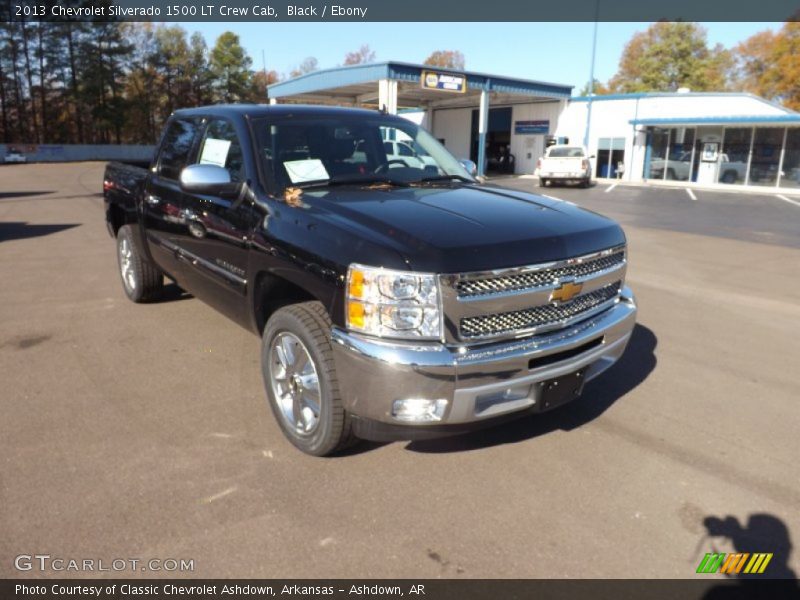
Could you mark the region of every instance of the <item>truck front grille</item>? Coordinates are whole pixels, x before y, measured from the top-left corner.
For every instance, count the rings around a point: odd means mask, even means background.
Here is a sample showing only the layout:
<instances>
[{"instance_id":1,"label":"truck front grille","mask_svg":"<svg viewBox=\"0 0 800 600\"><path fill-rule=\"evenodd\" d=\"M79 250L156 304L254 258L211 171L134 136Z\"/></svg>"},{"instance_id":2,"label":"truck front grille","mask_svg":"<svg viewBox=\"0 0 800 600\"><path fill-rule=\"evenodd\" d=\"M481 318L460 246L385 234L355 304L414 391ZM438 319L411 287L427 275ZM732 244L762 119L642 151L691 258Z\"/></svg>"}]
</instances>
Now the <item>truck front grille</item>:
<instances>
[{"instance_id":1,"label":"truck front grille","mask_svg":"<svg viewBox=\"0 0 800 600\"><path fill-rule=\"evenodd\" d=\"M551 268L543 268L507 275L462 279L456 283L456 291L459 298L471 297L526 290L549 286L561 279L573 277L578 278L583 277L621 266L625 261L625 252L623 248L611 254Z\"/></svg>"},{"instance_id":2,"label":"truck front grille","mask_svg":"<svg viewBox=\"0 0 800 600\"><path fill-rule=\"evenodd\" d=\"M566 303L556 305L550 304L537 306L521 310L473 317L468 317L460 319L460 331L461 337L466 339L493 336L512 333L521 333L539 328L561 324L594 309L598 309L618 296L621 286L621 280L580 296Z\"/></svg>"}]
</instances>

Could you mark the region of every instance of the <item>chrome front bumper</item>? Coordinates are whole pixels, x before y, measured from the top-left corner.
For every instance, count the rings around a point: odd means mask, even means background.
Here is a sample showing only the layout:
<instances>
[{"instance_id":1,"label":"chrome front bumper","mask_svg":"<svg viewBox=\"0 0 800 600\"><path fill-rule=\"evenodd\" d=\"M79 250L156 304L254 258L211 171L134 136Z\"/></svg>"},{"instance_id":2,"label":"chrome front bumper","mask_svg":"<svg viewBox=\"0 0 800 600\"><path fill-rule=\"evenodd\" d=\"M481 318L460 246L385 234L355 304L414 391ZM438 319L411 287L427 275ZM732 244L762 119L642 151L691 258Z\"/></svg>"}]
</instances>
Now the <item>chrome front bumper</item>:
<instances>
[{"instance_id":1,"label":"chrome front bumper","mask_svg":"<svg viewBox=\"0 0 800 600\"><path fill-rule=\"evenodd\" d=\"M346 410L362 419L405 427L423 428L433 426L470 424L537 407L541 398L542 382L583 369L586 382L610 367L624 352L634 327L637 309L631 290L625 286L617 303L602 313L555 332L516 340L476 346L446 346L440 343L389 342L350 333L338 328L332 330L333 349L340 390ZM399 422L392 415L393 401L408 398L447 399L447 408L441 420L428 423Z\"/></svg>"}]
</instances>

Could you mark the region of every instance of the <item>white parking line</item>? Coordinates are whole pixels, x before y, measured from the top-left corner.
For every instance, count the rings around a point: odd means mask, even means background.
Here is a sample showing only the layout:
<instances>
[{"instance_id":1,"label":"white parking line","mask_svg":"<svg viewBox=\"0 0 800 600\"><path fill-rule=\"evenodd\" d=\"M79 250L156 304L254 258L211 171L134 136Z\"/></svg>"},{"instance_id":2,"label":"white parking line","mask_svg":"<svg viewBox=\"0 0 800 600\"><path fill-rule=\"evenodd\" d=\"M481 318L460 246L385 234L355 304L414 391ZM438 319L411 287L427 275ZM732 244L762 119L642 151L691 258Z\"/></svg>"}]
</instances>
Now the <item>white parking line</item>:
<instances>
[{"instance_id":1,"label":"white parking line","mask_svg":"<svg viewBox=\"0 0 800 600\"><path fill-rule=\"evenodd\" d=\"M618 184L618 182L617 182L613 184L605 190L603 191L606 193L608 193L614 189Z\"/></svg>"},{"instance_id":2,"label":"white parking line","mask_svg":"<svg viewBox=\"0 0 800 600\"><path fill-rule=\"evenodd\" d=\"M550 195L544 194L540 194L544 197L561 202L565 202L565 200Z\"/></svg>"},{"instance_id":3,"label":"white parking line","mask_svg":"<svg viewBox=\"0 0 800 600\"><path fill-rule=\"evenodd\" d=\"M795 205L800 206L800 202L790 199L785 196L778 194L777 193L776 197L784 201Z\"/></svg>"},{"instance_id":4,"label":"white parking line","mask_svg":"<svg viewBox=\"0 0 800 600\"><path fill-rule=\"evenodd\" d=\"M687 193L693 201L697 201L697 198L694 193L690 188L685 188Z\"/></svg>"}]
</instances>

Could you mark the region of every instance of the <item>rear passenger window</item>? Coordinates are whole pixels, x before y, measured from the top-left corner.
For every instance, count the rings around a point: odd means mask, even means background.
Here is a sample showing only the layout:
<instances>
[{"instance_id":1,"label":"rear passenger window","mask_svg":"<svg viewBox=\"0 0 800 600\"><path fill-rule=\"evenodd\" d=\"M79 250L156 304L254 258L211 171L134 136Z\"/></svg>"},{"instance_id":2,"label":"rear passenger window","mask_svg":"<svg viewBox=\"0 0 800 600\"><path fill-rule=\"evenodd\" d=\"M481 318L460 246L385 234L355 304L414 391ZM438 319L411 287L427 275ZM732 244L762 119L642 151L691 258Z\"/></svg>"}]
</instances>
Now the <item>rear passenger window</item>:
<instances>
[{"instance_id":1,"label":"rear passenger window","mask_svg":"<svg viewBox=\"0 0 800 600\"><path fill-rule=\"evenodd\" d=\"M163 177L178 181L181 171L187 164L200 123L200 119L176 119L171 122L166 132L159 160L159 174Z\"/></svg>"},{"instance_id":2,"label":"rear passenger window","mask_svg":"<svg viewBox=\"0 0 800 600\"><path fill-rule=\"evenodd\" d=\"M198 156L197 162L201 164L212 164L226 168L230 172L231 182L242 182L245 178L245 169L242 148L232 124L226 120L216 119L209 122L205 132Z\"/></svg>"}]
</instances>

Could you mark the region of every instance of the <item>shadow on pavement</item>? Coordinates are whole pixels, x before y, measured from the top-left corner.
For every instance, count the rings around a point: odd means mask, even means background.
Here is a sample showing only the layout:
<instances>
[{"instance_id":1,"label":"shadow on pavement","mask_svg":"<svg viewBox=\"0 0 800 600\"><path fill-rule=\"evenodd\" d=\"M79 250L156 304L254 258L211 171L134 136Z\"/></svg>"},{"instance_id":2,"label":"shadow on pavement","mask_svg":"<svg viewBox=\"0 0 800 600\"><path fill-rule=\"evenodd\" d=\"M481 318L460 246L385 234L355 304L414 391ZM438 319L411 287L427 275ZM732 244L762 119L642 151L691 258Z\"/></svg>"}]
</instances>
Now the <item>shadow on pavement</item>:
<instances>
[{"instance_id":1,"label":"shadow on pavement","mask_svg":"<svg viewBox=\"0 0 800 600\"><path fill-rule=\"evenodd\" d=\"M46 191L22 191L4 192L0 192L0 200L25 197L46 195L56 192L53 190L48 190Z\"/></svg>"},{"instance_id":2,"label":"shadow on pavement","mask_svg":"<svg viewBox=\"0 0 800 600\"><path fill-rule=\"evenodd\" d=\"M5 241L32 238L47 235L80 226L80 223L68 224L60 224L42 225L30 224L26 222L0 222L0 242Z\"/></svg>"},{"instance_id":3,"label":"shadow on pavement","mask_svg":"<svg viewBox=\"0 0 800 600\"><path fill-rule=\"evenodd\" d=\"M167 302L190 299L194 297L177 285L177 284L167 281L164 286L162 296L158 301Z\"/></svg>"},{"instance_id":4,"label":"shadow on pavement","mask_svg":"<svg viewBox=\"0 0 800 600\"><path fill-rule=\"evenodd\" d=\"M722 517L710 516L703 519L703 524L706 530L706 538L711 538L710 551L716 553L715 541L726 541L733 546L735 553L745 553L750 555L743 560L740 568L730 569L738 572L724 574L729 580L714 586L703 595L703 600L731 600L749 598L800 598L800 588L797 581L797 574L789 567L789 558L792 548L789 528L784 521L774 515L766 513L756 513L749 516L746 524L741 524L735 516ZM744 573L754 553L767 553L772 555L762 573Z\"/></svg>"},{"instance_id":5,"label":"shadow on pavement","mask_svg":"<svg viewBox=\"0 0 800 600\"><path fill-rule=\"evenodd\" d=\"M434 440L414 441L407 444L406 449L417 452L430 453L443 453L473 450L504 444L520 442L558 430L571 431L597 418L615 402L642 383L656 367L657 360L654 352L657 345L657 338L651 329L637 323L625 353L615 365L596 379L586 384L582 397L553 411L521 418L501 425L472 433Z\"/></svg>"}]
</instances>

